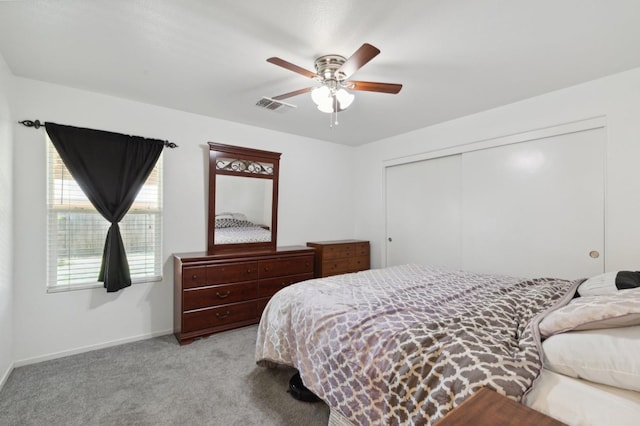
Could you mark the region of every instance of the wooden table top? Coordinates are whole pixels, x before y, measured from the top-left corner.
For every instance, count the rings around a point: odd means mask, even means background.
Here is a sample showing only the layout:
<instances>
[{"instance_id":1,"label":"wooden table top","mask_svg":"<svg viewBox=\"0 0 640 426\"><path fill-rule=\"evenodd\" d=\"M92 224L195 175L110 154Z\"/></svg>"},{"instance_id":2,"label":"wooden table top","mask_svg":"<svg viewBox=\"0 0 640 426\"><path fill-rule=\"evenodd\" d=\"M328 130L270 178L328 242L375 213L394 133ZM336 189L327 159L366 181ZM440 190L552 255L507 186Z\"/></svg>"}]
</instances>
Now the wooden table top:
<instances>
[{"instance_id":1,"label":"wooden table top","mask_svg":"<svg viewBox=\"0 0 640 426\"><path fill-rule=\"evenodd\" d=\"M565 424L502 395L488 388L482 388L436 423L436 426L470 425L479 426L560 426Z\"/></svg>"}]
</instances>

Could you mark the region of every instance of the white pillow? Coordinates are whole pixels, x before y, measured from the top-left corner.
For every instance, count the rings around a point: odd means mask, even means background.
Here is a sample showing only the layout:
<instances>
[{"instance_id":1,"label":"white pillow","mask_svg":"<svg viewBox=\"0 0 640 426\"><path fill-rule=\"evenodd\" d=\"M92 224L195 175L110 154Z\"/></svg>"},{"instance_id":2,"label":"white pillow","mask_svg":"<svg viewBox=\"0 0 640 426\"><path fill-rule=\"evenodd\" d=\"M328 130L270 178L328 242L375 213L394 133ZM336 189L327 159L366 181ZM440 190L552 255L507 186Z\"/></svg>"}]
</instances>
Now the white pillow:
<instances>
[{"instance_id":1,"label":"white pillow","mask_svg":"<svg viewBox=\"0 0 640 426\"><path fill-rule=\"evenodd\" d=\"M578 292L580 296L593 296L611 294L616 293L618 290L615 283L618 270L613 272L609 272L592 277L583 282L578 288Z\"/></svg>"},{"instance_id":2,"label":"white pillow","mask_svg":"<svg viewBox=\"0 0 640 426\"><path fill-rule=\"evenodd\" d=\"M547 369L568 376L587 380L620 388L640 391L640 335L640 326L572 332L554 335L543 342L544 364Z\"/></svg>"},{"instance_id":3,"label":"white pillow","mask_svg":"<svg viewBox=\"0 0 640 426\"><path fill-rule=\"evenodd\" d=\"M640 325L640 287L617 292L609 295L580 297L573 299L570 303L551 312L543 318L539 325L540 333L544 338L559 333L574 330L582 330L610 328Z\"/></svg>"},{"instance_id":4,"label":"white pillow","mask_svg":"<svg viewBox=\"0 0 640 426\"><path fill-rule=\"evenodd\" d=\"M233 214L229 213L220 213L215 215L215 219L234 219Z\"/></svg>"},{"instance_id":5,"label":"white pillow","mask_svg":"<svg viewBox=\"0 0 640 426\"><path fill-rule=\"evenodd\" d=\"M247 219L246 215L242 213L232 213L233 218L237 220L242 220L246 221Z\"/></svg>"}]
</instances>

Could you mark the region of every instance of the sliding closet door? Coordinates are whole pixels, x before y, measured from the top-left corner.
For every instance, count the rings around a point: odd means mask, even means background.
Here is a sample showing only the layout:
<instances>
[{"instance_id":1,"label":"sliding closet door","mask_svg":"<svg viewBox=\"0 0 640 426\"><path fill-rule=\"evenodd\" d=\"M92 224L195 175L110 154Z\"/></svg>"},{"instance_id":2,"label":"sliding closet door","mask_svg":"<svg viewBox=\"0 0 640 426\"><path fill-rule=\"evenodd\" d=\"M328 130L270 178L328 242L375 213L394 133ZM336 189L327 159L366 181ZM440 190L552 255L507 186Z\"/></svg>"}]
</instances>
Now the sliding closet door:
<instances>
[{"instance_id":1,"label":"sliding closet door","mask_svg":"<svg viewBox=\"0 0 640 426\"><path fill-rule=\"evenodd\" d=\"M387 248L387 266L409 263L431 264L457 268L461 267L461 243L460 228L461 184L460 155L457 155L395 166L386 168Z\"/></svg>"},{"instance_id":2,"label":"sliding closet door","mask_svg":"<svg viewBox=\"0 0 640 426\"><path fill-rule=\"evenodd\" d=\"M604 271L604 129L599 128L467 153L462 155L463 217L463 265L465 269L481 272L495 272L526 277L549 276L568 278L587 277Z\"/></svg>"}]
</instances>

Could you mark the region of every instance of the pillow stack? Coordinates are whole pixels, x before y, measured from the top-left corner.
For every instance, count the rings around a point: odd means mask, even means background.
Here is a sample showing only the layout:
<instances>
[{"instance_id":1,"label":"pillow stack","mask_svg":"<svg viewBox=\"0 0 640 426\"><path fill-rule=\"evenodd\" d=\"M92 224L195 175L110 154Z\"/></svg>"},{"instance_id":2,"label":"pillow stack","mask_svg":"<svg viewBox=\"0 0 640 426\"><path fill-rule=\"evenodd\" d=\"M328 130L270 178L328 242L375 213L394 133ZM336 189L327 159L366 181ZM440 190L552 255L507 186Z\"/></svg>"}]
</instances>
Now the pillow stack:
<instances>
[{"instance_id":1,"label":"pillow stack","mask_svg":"<svg viewBox=\"0 0 640 426\"><path fill-rule=\"evenodd\" d=\"M564 375L616 387L640 392L640 321L640 272L626 271L616 271L595 276L582 283L577 290L580 297L574 299L568 304L552 312L543 319L539 325L542 336L547 338L543 343L545 368Z\"/></svg>"}]
</instances>

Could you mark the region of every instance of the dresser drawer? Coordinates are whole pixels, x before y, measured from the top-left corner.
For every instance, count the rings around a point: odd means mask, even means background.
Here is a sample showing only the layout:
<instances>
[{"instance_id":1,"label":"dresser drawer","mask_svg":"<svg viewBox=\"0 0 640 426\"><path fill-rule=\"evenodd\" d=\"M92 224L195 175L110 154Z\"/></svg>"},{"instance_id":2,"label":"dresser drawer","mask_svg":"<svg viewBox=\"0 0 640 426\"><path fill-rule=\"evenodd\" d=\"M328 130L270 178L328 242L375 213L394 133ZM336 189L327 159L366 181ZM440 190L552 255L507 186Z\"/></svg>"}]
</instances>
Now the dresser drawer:
<instances>
[{"instance_id":1,"label":"dresser drawer","mask_svg":"<svg viewBox=\"0 0 640 426\"><path fill-rule=\"evenodd\" d=\"M344 258L349 257L352 250L350 245L346 245L340 244L342 245L336 245L326 246L322 247L322 257L324 260Z\"/></svg>"},{"instance_id":2,"label":"dresser drawer","mask_svg":"<svg viewBox=\"0 0 640 426\"><path fill-rule=\"evenodd\" d=\"M358 256L369 256L369 243L349 243L347 244L343 244L329 245L322 247L322 257L325 259L334 259Z\"/></svg>"},{"instance_id":3,"label":"dresser drawer","mask_svg":"<svg viewBox=\"0 0 640 426\"><path fill-rule=\"evenodd\" d=\"M370 258L367 254L366 256L360 256L354 257L350 259L350 269L355 272L356 271L361 271L369 269L370 265Z\"/></svg>"},{"instance_id":4,"label":"dresser drawer","mask_svg":"<svg viewBox=\"0 0 640 426\"><path fill-rule=\"evenodd\" d=\"M358 257L364 257L366 256L368 258L370 254L370 246L368 242L364 242L366 243L359 243L353 244L353 256Z\"/></svg>"},{"instance_id":5,"label":"dresser drawer","mask_svg":"<svg viewBox=\"0 0 640 426\"><path fill-rule=\"evenodd\" d=\"M242 262L240 263L233 263L208 266L206 270L206 284L211 285L256 280L258 277L258 262Z\"/></svg>"},{"instance_id":6,"label":"dresser drawer","mask_svg":"<svg viewBox=\"0 0 640 426\"><path fill-rule=\"evenodd\" d=\"M322 272L323 276L341 274L345 273L352 272L352 267L351 265L352 259L346 258L340 258L342 259L325 260L322 264Z\"/></svg>"},{"instance_id":7,"label":"dresser drawer","mask_svg":"<svg viewBox=\"0 0 640 426\"><path fill-rule=\"evenodd\" d=\"M237 322L256 319L257 314L255 301L235 303L208 308L183 313L183 321L182 332L186 333L214 327L221 326Z\"/></svg>"},{"instance_id":8,"label":"dresser drawer","mask_svg":"<svg viewBox=\"0 0 640 426\"><path fill-rule=\"evenodd\" d=\"M292 275L281 277L277 277L260 280L258 286L258 297L261 298L271 296L281 289L287 286L295 283L313 278L314 276L313 272L309 272L304 274Z\"/></svg>"},{"instance_id":9,"label":"dresser drawer","mask_svg":"<svg viewBox=\"0 0 640 426\"><path fill-rule=\"evenodd\" d=\"M182 280L182 284L183 288L189 288L198 287L206 285L206 267L186 267L183 269Z\"/></svg>"},{"instance_id":10,"label":"dresser drawer","mask_svg":"<svg viewBox=\"0 0 640 426\"><path fill-rule=\"evenodd\" d=\"M307 273L313 273L313 256L299 256L297 257L293 257L281 259L267 260L259 262L259 275L260 279L274 277Z\"/></svg>"},{"instance_id":11,"label":"dresser drawer","mask_svg":"<svg viewBox=\"0 0 640 426\"><path fill-rule=\"evenodd\" d=\"M254 299L257 297L258 287L257 280L248 282L222 285L209 286L185 290L183 294L183 309L185 311L225 304Z\"/></svg>"}]
</instances>

